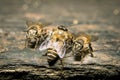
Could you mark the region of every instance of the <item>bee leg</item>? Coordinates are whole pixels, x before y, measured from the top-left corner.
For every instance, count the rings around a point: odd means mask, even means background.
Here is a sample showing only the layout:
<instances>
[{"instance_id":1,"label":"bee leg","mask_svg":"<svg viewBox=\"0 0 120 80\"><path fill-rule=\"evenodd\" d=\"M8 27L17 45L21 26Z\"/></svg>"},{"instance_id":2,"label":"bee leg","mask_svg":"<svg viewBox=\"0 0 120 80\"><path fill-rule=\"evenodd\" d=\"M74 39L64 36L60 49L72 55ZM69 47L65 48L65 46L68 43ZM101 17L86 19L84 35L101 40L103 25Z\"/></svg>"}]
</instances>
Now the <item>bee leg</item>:
<instances>
[{"instance_id":1,"label":"bee leg","mask_svg":"<svg viewBox=\"0 0 120 80\"><path fill-rule=\"evenodd\" d=\"M85 56L84 52L81 53L81 57L80 60L82 64L84 60L84 58L86 55Z\"/></svg>"},{"instance_id":2,"label":"bee leg","mask_svg":"<svg viewBox=\"0 0 120 80\"><path fill-rule=\"evenodd\" d=\"M43 53L42 56L47 56L47 50L44 55Z\"/></svg>"},{"instance_id":3,"label":"bee leg","mask_svg":"<svg viewBox=\"0 0 120 80\"><path fill-rule=\"evenodd\" d=\"M89 45L91 57L95 57L94 56L92 52L93 52L93 47L92 49L91 42Z\"/></svg>"},{"instance_id":4,"label":"bee leg","mask_svg":"<svg viewBox=\"0 0 120 80\"><path fill-rule=\"evenodd\" d=\"M23 48L26 48L27 42L26 44L26 39L25 42L25 47Z\"/></svg>"},{"instance_id":5,"label":"bee leg","mask_svg":"<svg viewBox=\"0 0 120 80\"><path fill-rule=\"evenodd\" d=\"M73 50L72 49L71 54L75 56L75 51Z\"/></svg>"},{"instance_id":6,"label":"bee leg","mask_svg":"<svg viewBox=\"0 0 120 80\"><path fill-rule=\"evenodd\" d=\"M81 63L82 64L84 60L83 59L80 61Z\"/></svg>"},{"instance_id":7,"label":"bee leg","mask_svg":"<svg viewBox=\"0 0 120 80\"><path fill-rule=\"evenodd\" d=\"M25 43L25 47L23 48L27 48L27 43L28 45L27 40L26 38Z\"/></svg>"},{"instance_id":8,"label":"bee leg","mask_svg":"<svg viewBox=\"0 0 120 80\"><path fill-rule=\"evenodd\" d=\"M91 53L91 57L94 57L93 53L91 51L90 55Z\"/></svg>"},{"instance_id":9,"label":"bee leg","mask_svg":"<svg viewBox=\"0 0 120 80\"><path fill-rule=\"evenodd\" d=\"M64 72L63 67L64 67L62 59L60 59L61 64L62 66L60 68L62 77L63 75L64 77Z\"/></svg>"},{"instance_id":10,"label":"bee leg","mask_svg":"<svg viewBox=\"0 0 120 80\"><path fill-rule=\"evenodd\" d=\"M35 50L36 49L39 42L39 39L37 38L35 46Z\"/></svg>"},{"instance_id":11,"label":"bee leg","mask_svg":"<svg viewBox=\"0 0 120 80\"><path fill-rule=\"evenodd\" d=\"M62 59L60 59L61 64L62 66L61 65L61 69L62 71L64 66L62 60Z\"/></svg>"},{"instance_id":12,"label":"bee leg","mask_svg":"<svg viewBox=\"0 0 120 80\"><path fill-rule=\"evenodd\" d=\"M44 40L45 39L43 35L41 35L41 40Z\"/></svg>"}]
</instances>

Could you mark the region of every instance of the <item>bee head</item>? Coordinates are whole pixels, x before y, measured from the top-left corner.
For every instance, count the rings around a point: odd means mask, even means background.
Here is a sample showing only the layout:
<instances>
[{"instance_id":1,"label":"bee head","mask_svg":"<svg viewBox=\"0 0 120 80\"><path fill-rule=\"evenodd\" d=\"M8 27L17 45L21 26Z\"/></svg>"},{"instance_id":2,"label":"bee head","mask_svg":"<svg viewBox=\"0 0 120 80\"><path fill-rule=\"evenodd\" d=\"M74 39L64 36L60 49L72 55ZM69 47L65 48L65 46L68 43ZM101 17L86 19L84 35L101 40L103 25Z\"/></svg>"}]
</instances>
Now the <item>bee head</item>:
<instances>
[{"instance_id":1,"label":"bee head","mask_svg":"<svg viewBox=\"0 0 120 80\"><path fill-rule=\"evenodd\" d=\"M32 39L30 38L35 38L37 35L37 30L35 29L29 29L31 30L27 30L27 32L26 37Z\"/></svg>"},{"instance_id":2,"label":"bee head","mask_svg":"<svg viewBox=\"0 0 120 80\"><path fill-rule=\"evenodd\" d=\"M27 39L27 44L28 42L27 46L30 48L35 48L36 42L37 40L34 38L30 39Z\"/></svg>"},{"instance_id":3,"label":"bee head","mask_svg":"<svg viewBox=\"0 0 120 80\"><path fill-rule=\"evenodd\" d=\"M27 31L31 30L36 31L37 34L40 35L42 31L43 25L43 24L39 22L35 22L27 21L26 24ZM34 32L33 31L33 33L34 33Z\"/></svg>"},{"instance_id":4,"label":"bee head","mask_svg":"<svg viewBox=\"0 0 120 80\"><path fill-rule=\"evenodd\" d=\"M83 47L83 40L78 40L80 41L74 41L74 46L73 47L74 51L78 51L82 49Z\"/></svg>"},{"instance_id":5,"label":"bee head","mask_svg":"<svg viewBox=\"0 0 120 80\"><path fill-rule=\"evenodd\" d=\"M26 37L28 44L27 46L30 48L34 48L36 44L37 40L36 37L37 39L37 33L36 29L29 29L28 31L27 29Z\"/></svg>"}]
</instances>

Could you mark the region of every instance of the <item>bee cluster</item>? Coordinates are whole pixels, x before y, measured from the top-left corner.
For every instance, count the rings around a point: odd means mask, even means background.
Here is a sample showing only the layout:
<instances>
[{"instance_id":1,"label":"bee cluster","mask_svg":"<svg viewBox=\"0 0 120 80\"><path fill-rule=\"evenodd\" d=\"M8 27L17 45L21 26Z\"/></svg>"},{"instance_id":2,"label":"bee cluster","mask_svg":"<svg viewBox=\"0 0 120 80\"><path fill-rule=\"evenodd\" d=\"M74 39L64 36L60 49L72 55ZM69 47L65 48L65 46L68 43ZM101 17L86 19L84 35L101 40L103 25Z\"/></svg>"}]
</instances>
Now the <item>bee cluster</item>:
<instances>
[{"instance_id":1,"label":"bee cluster","mask_svg":"<svg viewBox=\"0 0 120 80\"><path fill-rule=\"evenodd\" d=\"M42 25L44 24L32 22L27 22L26 25L27 23L26 38L25 43L25 47L34 48L39 48L40 51L45 50L47 50L45 54L47 57L47 59L49 66L53 66L58 60L60 60L62 65L63 65L62 60L63 57L68 53L72 52L75 60L80 61L82 61L86 55L91 54L92 58L93 57L93 53L92 55L93 50L91 44L91 40L90 36L85 34L81 34L78 36L76 36L69 31L66 27L62 25L58 25L57 27L51 27L47 26L49 27Z\"/></svg>"}]
</instances>

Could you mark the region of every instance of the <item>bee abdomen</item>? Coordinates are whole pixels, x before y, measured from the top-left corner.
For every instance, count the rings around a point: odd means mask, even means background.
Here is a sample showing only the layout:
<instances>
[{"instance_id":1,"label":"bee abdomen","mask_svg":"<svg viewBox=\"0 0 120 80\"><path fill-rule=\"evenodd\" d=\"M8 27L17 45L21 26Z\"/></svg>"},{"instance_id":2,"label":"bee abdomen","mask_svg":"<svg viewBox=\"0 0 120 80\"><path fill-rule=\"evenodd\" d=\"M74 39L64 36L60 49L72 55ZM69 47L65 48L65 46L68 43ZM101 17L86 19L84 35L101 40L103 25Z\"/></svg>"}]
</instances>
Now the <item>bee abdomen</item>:
<instances>
[{"instance_id":1,"label":"bee abdomen","mask_svg":"<svg viewBox=\"0 0 120 80\"><path fill-rule=\"evenodd\" d=\"M58 61L59 57L56 50L51 48L50 47L47 51L47 58L49 66L52 66Z\"/></svg>"}]
</instances>

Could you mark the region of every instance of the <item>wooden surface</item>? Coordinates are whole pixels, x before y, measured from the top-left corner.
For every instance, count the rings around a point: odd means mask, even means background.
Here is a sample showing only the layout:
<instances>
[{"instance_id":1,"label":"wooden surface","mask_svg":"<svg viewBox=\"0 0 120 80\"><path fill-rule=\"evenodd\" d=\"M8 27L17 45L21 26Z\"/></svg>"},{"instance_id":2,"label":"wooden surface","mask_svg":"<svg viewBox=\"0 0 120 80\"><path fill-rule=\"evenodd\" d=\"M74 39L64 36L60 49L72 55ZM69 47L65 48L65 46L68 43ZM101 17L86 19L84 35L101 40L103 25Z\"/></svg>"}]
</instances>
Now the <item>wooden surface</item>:
<instances>
[{"instance_id":1,"label":"wooden surface","mask_svg":"<svg viewBox=\"0 0 120 80\"><path fill-rule=\"evenodd\" d=\"M94 0L88 0L90 1L82 0L54 0L50 1L44 0L36 0L38 1L30 0L20 0L22 1L16 0L1 0L0 3L0 79L6 80L13 79L21 80L24 79L32 80L39 79L76 79L80 80L84 79L89 80L94 79L99 80L97 79L104 80L119 80L120 78L120 43L120 21L120 1L116 0L100 0L102 1ZM53 25L57 25L62 24L68 26L68 29L75 34L79 33L80 32L84 32L94 36L98 36L98 40L94 42L92 42L92 45L94 50L93 54L96 56L93 58L87 56L82 63L73 60L73 57L68 57L64 58L63 63L64 61L64 67L62 72L60 68L61 66L59 62L53 67L49 67L46 60L46 57L41 55L41 53L38 49L34 50L28 49L24 49L24 45L25 35L24 31L25 29L25 24L26 20L30 20L37 21L45 23L50 23Z\"/></svg>"}]
</instances>

